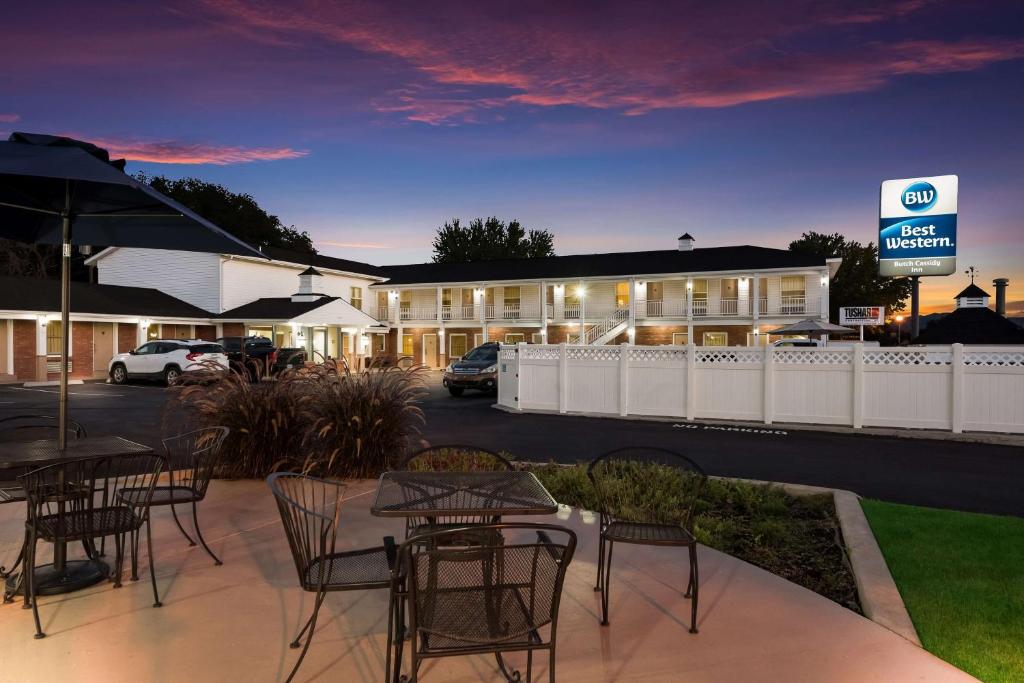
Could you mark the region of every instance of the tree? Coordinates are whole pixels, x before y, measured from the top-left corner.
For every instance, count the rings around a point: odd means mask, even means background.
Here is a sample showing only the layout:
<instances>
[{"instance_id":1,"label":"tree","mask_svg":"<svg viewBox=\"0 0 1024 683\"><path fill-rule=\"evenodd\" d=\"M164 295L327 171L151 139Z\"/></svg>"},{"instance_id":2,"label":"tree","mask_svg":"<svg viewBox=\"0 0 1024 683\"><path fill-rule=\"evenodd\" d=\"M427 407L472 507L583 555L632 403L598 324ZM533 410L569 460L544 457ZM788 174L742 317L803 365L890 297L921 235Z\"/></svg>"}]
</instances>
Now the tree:
<instances>
[{"instance_id":1,"label":"tree","mask_svg":"<svg viewBox=\"0 0 1024 683\"><path fill-rule=\"evenodd\" d=\"M261 247L268 246L285 248L308 253L317 253L309 234L294 227L283 225L277 216L268 214L251 195L235 193L221 185L190 177L174 180L161 176L148 177L141 172L136 178L180 203L238 238L254 246Z\"/></svg>"},{"instance_id":2,"label":"tree","mask_svg":"<svg viewBox=\"0 0 1024 683\"><path fill-rule=\"evenodd\" d=\"M485 222L481 217L471 221L468 226L463 226L457 217L439 228L433 242L434 262L442 263L531 258L554 256L553 234L546 230L524 229L517 219L506 223L490 216Z\"/></svg>"},{"instance_id":3,"label":"tree","mask_svg":"<svg viewBox=\"0 0 1024 683\"><path fill-rule=\"evenodd\" d=\"M883 277L878 275L878 247L873 241L864 246L856 241L849 240L839 233L825 234L812 231L803 233L801 238L790 243L789 249L794 252L828 258L841 257L843 260L830 286L830 320L838 320L838 308L846 306L884 305L888 311L903 311L906 306L904 302L911 295L911 284L908 278Z\"/></svg>"},{"instance_id":4,"label":"tree","mask_svg":"<svg viewBox=\"0 0 1024 683\"><path fill-rule=\"evenodd\" d=\"M0 239L0 275L35 278L43 278L59 276L59 260L57 247L52 245L40 245L24 243L12 240Z\"/></svg>"}]
</instances>

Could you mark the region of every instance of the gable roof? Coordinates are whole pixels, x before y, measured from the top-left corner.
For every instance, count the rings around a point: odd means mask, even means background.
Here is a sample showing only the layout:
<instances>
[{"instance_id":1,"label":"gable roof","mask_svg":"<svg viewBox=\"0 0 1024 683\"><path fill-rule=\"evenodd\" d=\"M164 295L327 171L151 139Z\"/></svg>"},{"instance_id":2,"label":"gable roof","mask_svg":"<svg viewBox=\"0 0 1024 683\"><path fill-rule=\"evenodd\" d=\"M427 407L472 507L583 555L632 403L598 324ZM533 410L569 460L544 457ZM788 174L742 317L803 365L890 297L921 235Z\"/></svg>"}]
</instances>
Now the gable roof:
<instances>
[{"instance_id":1,"label":"gable roof","mask_svg":"<svg viewBox=\"0 0 1024 683\"><path fill-rule=\"evenodd\" d=\"M389 280L380 286L421 283L474 283L491 280L507 280L568 279L585 277L650 275L678 273L745 270L751 271L772 269L826 266L826 259L779 249L744 245L695 249L691 251L669 250L625 252L455 263L432 263L386 266L379 268Z\"/></svg>"},{"instance_id":2,"label":"gable roof","mask_svg":"<svg viewBox=\"0 0 1024 683\"><path fill-rule=\"evenodd\" d=\"M380 267L365 263L359 262L317 254L313 254L276 247L267 246L260 249L263 254L274 260L309 266L315 268L323 268L379 277L385 277Z\"/></svg>"},{"instance_id":3,"label":"gable roof","mask_svg":"<svg viewBox=\"0 0 1024 683\"><path fill-rule=\"evenodd\" d=\"M1024 344L1024 329L1005 317L986 307L975 307L971 308L959 308L930 324L912 343L917 344L949 344L956 343L982 345Z\"/></svg>"},{"instance_id":4,"label":"gable roof","mask_svg":"<svg viewBox=\"0 0 1024 683\"><path fill-rule=\"evenodd\" d=\"M990 297L990 295L972 282L971 284L954 297L954 299L967 298L975 298Z\"/></svg>"},{"instance_id":5,"label":"gable roof","mask_svg":"<svg viewBox=\"0 0 1024 683\"><path fill-rule=\"evenodd\" d=\"M270 320L286 321L339 299L339 297L322 296L321 298L310 301L294 301L289 297L282 297L260 298L224 312L215 317L223 319Z\"/></svg>"},{"instance_id":6,"label":"gable roof","mask_svg":"<svg viewBox=\"0 0 1024 683\"><path fill-rule=\"evenodd\" d=\"M209 319L212 313L155 289L79 282L71 282L71 314L122 315L164 318L188 318ZM0 307L4 310L51 312L60 312L61 284L59 280L12 277L4 276L0 278Z\"/></svg>"}]
</instances>

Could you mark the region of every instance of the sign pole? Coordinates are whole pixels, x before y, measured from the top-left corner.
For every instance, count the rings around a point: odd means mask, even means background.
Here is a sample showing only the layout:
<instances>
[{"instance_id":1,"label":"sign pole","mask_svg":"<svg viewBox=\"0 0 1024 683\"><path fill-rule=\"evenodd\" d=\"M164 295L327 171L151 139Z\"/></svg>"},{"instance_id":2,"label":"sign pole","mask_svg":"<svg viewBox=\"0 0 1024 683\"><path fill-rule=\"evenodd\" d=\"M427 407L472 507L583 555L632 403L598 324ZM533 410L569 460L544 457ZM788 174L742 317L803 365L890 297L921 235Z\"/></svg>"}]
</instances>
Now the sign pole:
<instances>
[{"instance_id":1,"label":"sign pole","mask_svg":"<svg viewBox=\"0 0 1024 683\"><path fill-rule=\"evenodd\" d=\"M859 332L859 341L863 342L864 340L864 328L863 324L858 326Z\"/></svg>"},{"instance_id":2,"label":"sign pole","mask_svg":"<svg viewBox=\"0 0 1024 683\"><path fill-rule=\"evenodd\" d=\"M911 276L912 287L911 294L911 338L916 339L919 335L920 331L919 324L920 320L919 315L919 276Z\"/></svg>"}]
</instances>

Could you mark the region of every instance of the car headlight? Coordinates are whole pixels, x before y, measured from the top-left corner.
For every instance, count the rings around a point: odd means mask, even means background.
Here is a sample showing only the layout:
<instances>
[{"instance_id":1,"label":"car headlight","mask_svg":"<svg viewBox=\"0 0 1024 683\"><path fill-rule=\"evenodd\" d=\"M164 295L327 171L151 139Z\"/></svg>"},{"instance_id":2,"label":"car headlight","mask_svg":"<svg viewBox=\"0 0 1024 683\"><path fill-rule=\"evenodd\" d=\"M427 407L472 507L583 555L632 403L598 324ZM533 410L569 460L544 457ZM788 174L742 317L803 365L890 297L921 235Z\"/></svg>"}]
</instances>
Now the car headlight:
<instances>
[{"instance_id":1,"label":"car headlight","mask_svg":"<svg viewBox=\"0 0 1024 683\"><path fill-rule=\"evenodd\" d=\"M483 375L484 374L495 373L497 370L497 365L492 365L482 370Z\"/></svg>"},{"instance_id":2,"label":"car headlight","mask_svg":"<svg viewBox=\"0 0 1024 683\"><path fill-rule=\"evenodd\" d=\"M448 364L446 368L445 367L445 372L450 373L454 372L453 371L453 364Z\"/></svg>"}]
</instances>

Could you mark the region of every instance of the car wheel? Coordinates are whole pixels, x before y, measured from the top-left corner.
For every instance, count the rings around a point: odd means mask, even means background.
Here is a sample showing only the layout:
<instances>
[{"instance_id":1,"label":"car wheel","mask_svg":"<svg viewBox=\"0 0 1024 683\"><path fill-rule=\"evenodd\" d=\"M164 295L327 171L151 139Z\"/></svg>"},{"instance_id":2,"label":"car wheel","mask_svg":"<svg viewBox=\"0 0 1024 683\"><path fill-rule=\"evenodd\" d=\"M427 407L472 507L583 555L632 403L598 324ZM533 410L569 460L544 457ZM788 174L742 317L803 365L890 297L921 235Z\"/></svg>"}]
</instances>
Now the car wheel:
<instances>
[{"instance_id":1,"label":"car wheel","mask_svg":"<svg viewBox=\"0 0 1024 683\"><path fill-rule=\"evenodd\" d=\"M464 392L464 388L459 387L449 386L448 390L451 396L456 397L461 397Z\"/></svg>"},{"instance_id":2,"label":"car wheel","mask_svg":"<svg viewBox=\"0 0 1024 683\"><path fill-rule=\"evenodd\" d=\"M120 385L125 384L128 379L128 374L124 364L116 364L111 370L110 376L113 384Z\"/></svg>"},{"instance_id":3,"label":"car wheel","mask_svg":"<svg viewBox=\"0 0 1024 683\"><path fill-rule=\"evenodd\" d=\"M175 382L181 375L181 370L176 366L170 366L165 369L164 373L164 377L165 383L169 386Z\"/></svg>"}]
</instances>

